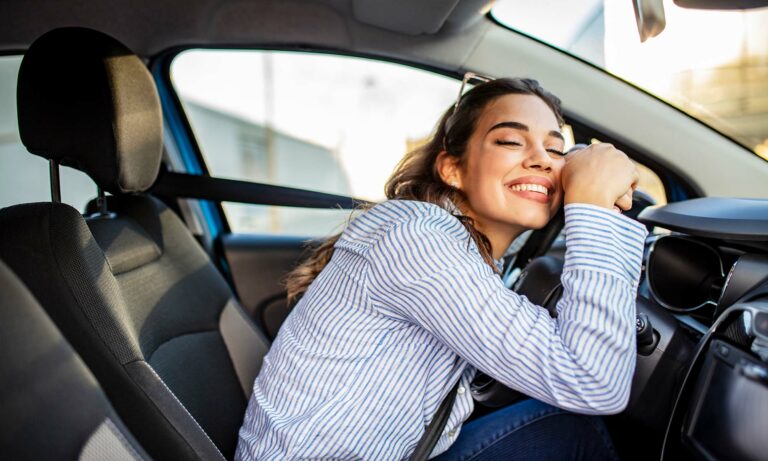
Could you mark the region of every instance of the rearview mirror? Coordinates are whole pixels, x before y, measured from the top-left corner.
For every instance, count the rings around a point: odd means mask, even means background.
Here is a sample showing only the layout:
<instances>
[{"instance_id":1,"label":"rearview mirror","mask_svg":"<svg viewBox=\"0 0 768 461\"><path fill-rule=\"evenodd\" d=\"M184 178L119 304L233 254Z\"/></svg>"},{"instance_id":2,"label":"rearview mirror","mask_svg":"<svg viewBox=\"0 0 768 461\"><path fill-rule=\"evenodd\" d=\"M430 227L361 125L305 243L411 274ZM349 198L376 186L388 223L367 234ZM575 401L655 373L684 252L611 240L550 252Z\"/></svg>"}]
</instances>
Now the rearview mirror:
<instances>
[{"instance_id":1,"label":"rearview mirror","mask_svg":"<svg viewBox=\"0 0 768 461\"><path fill-rule=\"evenodd\" d=\"M632 0L634 9L637 26L641 42L645 42L649 38L657 36L665 29L666 23L663 0ZM674 0L675 5L682 8L709 10L742 10L768 7L768 0Z\"/></svg>"},{"instance_id":2,"label":"rearview mirror","mask_svg":"<svg viewBox=\"0 0 768 461\"><path fill-rule=\"evenodd\" d=\"M640 35L640 41L644 42L649 38L659 35L664 29L666 25L666 21L664 11L663 0L633 0L633 4L638 31Z\"/></svg>"}]
</instances>

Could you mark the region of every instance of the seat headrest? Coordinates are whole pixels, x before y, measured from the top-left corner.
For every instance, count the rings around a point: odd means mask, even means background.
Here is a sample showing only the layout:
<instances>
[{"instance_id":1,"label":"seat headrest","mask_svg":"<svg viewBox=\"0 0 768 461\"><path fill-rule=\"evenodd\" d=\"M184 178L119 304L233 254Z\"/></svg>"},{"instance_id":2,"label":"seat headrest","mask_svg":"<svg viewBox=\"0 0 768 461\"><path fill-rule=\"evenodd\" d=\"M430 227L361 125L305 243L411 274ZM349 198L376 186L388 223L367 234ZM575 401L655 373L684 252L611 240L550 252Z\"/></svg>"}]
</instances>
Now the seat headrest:
<instances>
[{"instance_id":1,"label":"seat headrest","mask_svg":"<svg viewBox=\"0 0 768 461\"><path fill-rule=\"evenodd\" d=\"M102 188L114 194L145 191L152 185L158 174L162 153L162 115L158 94L151 75L142 61L120 42L100 32L84 28L59 28L42 35L30 46L23 59L19 72L17 93L19 130L22 142L31 153L83 171Z\"/></svg>"}]
</instances>

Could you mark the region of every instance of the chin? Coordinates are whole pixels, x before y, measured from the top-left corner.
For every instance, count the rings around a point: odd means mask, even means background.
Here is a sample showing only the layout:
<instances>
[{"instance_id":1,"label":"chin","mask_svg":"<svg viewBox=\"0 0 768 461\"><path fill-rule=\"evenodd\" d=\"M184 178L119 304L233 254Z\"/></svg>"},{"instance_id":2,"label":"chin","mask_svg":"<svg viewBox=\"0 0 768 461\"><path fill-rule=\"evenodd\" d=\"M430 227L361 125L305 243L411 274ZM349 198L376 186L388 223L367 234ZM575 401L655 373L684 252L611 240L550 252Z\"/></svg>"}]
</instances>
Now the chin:
<instances>
[{"instance_id":1,"label":"chin","mask_svg":"<svg viewBox=\"0 0 768 461\"><path fill-rule=\"evenodd\" d=\"M534 230L544 228L551 219L554 214L543 212L537 210L525 213L516 213L516 216L512 219L510 219L510 224L512 224Z\"/></svg>"}]
</instances>

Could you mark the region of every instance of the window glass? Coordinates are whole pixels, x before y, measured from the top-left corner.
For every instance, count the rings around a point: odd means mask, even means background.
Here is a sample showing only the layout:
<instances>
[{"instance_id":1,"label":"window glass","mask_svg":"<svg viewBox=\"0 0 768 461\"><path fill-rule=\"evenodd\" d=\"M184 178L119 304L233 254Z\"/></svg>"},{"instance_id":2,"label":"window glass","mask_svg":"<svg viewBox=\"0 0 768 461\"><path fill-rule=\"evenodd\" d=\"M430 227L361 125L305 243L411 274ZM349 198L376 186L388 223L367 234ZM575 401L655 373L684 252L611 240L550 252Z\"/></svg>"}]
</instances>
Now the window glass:
<instances>
[{"instance_id":1,"label":"window glass","mask_svg":"<svg viewBox=\"0 0 768 461\"><path fill-rule=\"evenodd\" d=\"M354 210L326 209L309 209L305 208L242 204L238 203L223 203L230 227L236 232L243 232L288 235L307 236L327 236L341 232L344 225L353 216Z\"/></svg>"},{"instance_id":2,"label":"window glass","mask_svg":"<svg viewBox=\"0 0 768 461\"><path fill-rule=\"evenodd\" d=\"M457 96L459 82L440 75L400 65L365 59L310 53L250 51L192 50L179 55L172 64L171 75L209 169L213 175L343 195L373 201L384 200L384 183L402 156L428 138L443 111L451 105ZM237 232L261 232L304 235L322 235L333 229L338 230L350 213L342 210L313 210L277 207L259 207L224 203L224 208L231 228Z\"/></svg>"},{"instance_id":3,"label":"window glass","mask_svg":"<svg viewBox=\"0 0 768 461\"><path fill-rule=\"evenodd\" d=\"M668 203L664 186L661 180L654 171L641 164L634 162L638 170L639 178L637 188L651 196L659 206Z\"/></svg>"},{"instance_id":4,"label":"window glass","mask_svg":"<svg viewBox=\"0 0 768 461\"><path fill-rule=\"evenodd\" d=\"M51 197L48 163L45 159L29 154L21 142L18 129L16 98L16 83L22 56L0 56L0 208L21 203L50 201ZM82 211L87 203L96 193L96 185L84 174L73 169L62 167L61 172L61 181L62 201L69 204Z\"/></svg>"},{"instance_id":5,"label":"window glass","mask_svg":"<svg viewBox=\"0 0 768 461\"><path fill-rule=\"evenodd\" d=\"M606 0L546 0L531 2L500 0L494 4L491 14L496 20L512 29L522 32L587 61L646 90L734 139L768 161L768 8L723 11L682 8L672 0L662 1L667 25L659 35L641 42L635 18L633 4L641 2Z\"/></svg>"}]
</instances>

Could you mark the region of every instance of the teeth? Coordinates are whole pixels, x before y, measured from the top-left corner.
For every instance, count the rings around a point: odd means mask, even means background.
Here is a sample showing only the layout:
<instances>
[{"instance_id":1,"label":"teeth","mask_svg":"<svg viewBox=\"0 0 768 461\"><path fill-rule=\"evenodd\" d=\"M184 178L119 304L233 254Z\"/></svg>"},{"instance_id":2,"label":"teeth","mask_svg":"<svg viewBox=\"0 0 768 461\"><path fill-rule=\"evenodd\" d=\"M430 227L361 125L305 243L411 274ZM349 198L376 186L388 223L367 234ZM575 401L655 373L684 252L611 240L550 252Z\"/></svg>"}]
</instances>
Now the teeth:
<instances>
[{"instance_id":1,"label":"teeth","mask_svg":"<svg viewBox=\"0 0 768 461\"><path fill-rule=\"evenodd\" d=\"M549 190L544 186L536 184L516 184L509 187L513 191L529 191L538 192L547 195Z\"/></svg>"}]
</instances>

